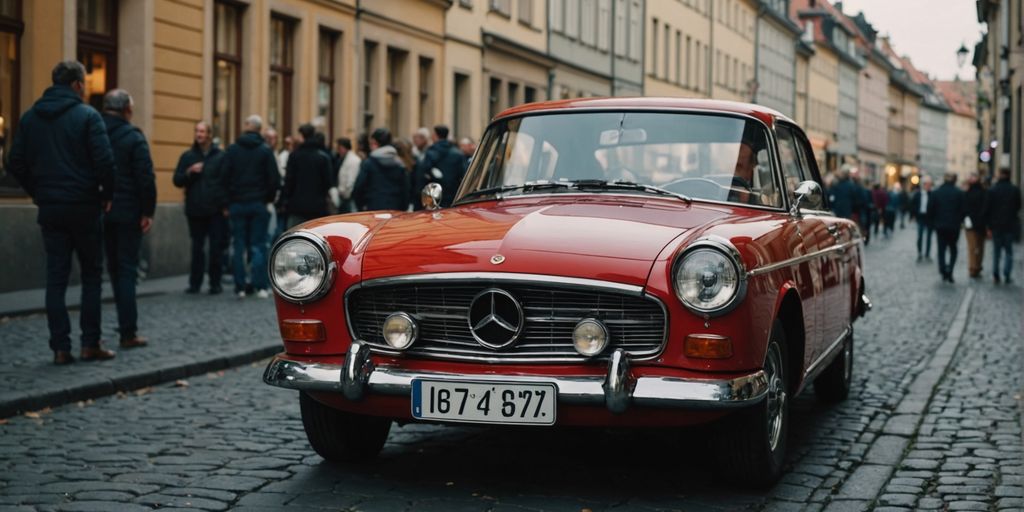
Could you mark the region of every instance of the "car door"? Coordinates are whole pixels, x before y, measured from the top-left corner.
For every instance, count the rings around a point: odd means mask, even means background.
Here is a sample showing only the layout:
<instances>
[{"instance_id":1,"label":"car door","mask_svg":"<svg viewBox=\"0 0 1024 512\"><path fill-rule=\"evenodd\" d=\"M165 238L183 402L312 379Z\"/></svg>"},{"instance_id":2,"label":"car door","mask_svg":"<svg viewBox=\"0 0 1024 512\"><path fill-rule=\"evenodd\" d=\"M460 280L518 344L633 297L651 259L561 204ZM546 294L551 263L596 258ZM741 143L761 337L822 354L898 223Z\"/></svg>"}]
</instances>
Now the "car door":
<instances>
[{"instance_id":1,"label":"car door","mask_svg":"<svg viewBox=\"0 0 1024 512\"><path fill-rule=\"evenodd\" d=\"M822 195L820 204L810 206L802 210L805 217L811 217L819 219L822 229L818 234L818 249L821 254L820 262L821 268L822 289L821 305L823 314L822 321L822 339L821 352L826 351L842 337L849 322L850 302L848 268L850 261L845 247L852 236L847 224L833 215L827 204L827 193ZM810 144L801 132L794 131L795 139L800 147L807 179L822 183L816 160L812 155Z\"/></svg>"},{"instance_id":2,"label":"car door","mask_svg":"<svg viewBox=\"0 0 1024 512\"><path fill-rule=\"evenodd\" d=\"M795 237L789 237L790 251L789 258L811 257L802 259L797 268L797 284L803 305L806 328L805 338L804 369L819 356L827 331L827 318L825 294L826 273L828 269L821 251L831 246L831 237L828 233L821 217L813 212L808 214L790 217L787 224L794 226ZM778 123L775 130L786 196L792 201L794 192L800 182L814 178L807 164L809 160L801 141L802 133L793 126L783 123Z\"/></svg>"}]
</instances>

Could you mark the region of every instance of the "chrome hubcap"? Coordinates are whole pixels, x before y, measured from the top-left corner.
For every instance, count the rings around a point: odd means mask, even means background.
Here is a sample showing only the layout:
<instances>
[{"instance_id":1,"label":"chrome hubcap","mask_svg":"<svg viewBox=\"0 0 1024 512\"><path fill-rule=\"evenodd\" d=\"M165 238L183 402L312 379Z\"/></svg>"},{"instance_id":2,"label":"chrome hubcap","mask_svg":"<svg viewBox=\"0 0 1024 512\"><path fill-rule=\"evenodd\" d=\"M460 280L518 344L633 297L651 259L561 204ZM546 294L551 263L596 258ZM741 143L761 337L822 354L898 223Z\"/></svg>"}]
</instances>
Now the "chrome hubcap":
<instances>
[{"instance_id":1,"label":"chrome hubcap","mask_svg":"<svg viewBox=\"0 0 1024 512\"><path fill-rule=\"evenodd\" d=\"M768 409L768 439L772 452L776 449L780 441L783 429L784 413L787 395L782 367L781 356L777 345L770 344L765 363L765 370L768 380L767 411Z\"/></svg>"}]
</instances>

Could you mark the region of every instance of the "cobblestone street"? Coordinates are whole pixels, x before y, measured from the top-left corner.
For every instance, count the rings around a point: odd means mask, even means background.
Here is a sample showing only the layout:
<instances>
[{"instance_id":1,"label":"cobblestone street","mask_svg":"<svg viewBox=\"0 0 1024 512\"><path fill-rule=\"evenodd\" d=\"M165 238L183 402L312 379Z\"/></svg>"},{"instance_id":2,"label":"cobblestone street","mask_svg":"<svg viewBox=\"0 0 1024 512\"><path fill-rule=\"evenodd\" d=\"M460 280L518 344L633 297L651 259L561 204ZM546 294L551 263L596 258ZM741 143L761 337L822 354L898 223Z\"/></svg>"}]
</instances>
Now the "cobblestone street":
<instances>
[{"instance_id":1,"label":"cobblestone street","mask_svg":"<svg viewBox=\"0 0 1024 512\"><path fill-rule=\"evenodd\" d=\"M363 466L339 466L326 463L308 447L299 417L297 393L261 384L262 362L108 397L0 420L0 510L370 510L460 511L585 510L1024 510L1024 445L1020 426L1024 385L1024 335L1021 322L1022 289L967 279L963 238L955 285L941 283L934 262L915 263L912 224L887 241L876 236L866 250L865 274L875 310L856 324L855 380L849 400L836 406L821 406L809 391L794 399L787 474L778 485L765 492L746 491L707 472L706 429L659 431L396 426L379 459ZM154 341L173 337L201 347L213 333L228 344L276 334L267 304L204 298L202 307L180 295L141 299L144 332ZM38 343L40 358L45 356L45 318L13 318L0 326L0 335L7 343ZM188 319L232 315L241 330L226 324L212 328ZM74 372L102 367L77 365ZM1024 279L1018 260L1015 275Z\"/></svg>"}]
</instances>

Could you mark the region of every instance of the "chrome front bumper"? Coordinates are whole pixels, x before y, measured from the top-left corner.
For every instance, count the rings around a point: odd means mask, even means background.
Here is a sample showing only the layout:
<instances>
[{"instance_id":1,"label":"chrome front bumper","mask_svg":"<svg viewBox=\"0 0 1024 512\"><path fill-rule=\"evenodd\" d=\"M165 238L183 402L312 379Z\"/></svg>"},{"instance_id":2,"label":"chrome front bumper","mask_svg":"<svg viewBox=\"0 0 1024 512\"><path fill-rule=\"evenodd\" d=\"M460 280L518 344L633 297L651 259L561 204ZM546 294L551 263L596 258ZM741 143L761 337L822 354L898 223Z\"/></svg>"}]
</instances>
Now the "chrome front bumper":
<instances>
[{"instance_id":1,"label":"chrome front bumper","mask_svg":"<svg viewBox=\"0 0 1024 512\"><path fill-rule=\"evenodd\" d=\"M687 409L717 409L743 407L758 403L766 397L768 384L764 371L760 370L743 376L729 379L690 379L671 377L632 377L625 351L617 350L612 354L606 375L602 377L588 376L500 375L460 374L406 370L399 368L373 365L368 345L358 341L352 344L343 365L299 362L276 356L265 370L263 379L266 384L289 389L343 393L349 400L359 401L369 393L388 395L410 396L413 379L493 381L516 383L552 383L557 386L559 402L567 404L603 405L616 414L623 412L631 405Z\"/></svg>"}]
</instances>

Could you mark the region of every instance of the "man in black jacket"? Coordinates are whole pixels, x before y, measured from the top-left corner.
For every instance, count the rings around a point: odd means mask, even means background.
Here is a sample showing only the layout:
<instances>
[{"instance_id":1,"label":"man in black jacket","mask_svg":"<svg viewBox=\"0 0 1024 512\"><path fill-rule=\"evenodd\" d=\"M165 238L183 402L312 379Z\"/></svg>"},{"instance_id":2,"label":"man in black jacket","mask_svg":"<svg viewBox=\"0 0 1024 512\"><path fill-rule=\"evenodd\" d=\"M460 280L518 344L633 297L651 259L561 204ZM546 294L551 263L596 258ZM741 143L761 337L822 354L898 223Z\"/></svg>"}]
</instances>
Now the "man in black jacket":
<instances>
[{"instance_id":1,"label":"man in black jacket","mask_svg":"<svg viewBox=\"0 0 1024 512\"><path fill-rule=\"evenodd\" d=\"M932 198L932 178L926 175L921 182L921 186L913 193L910 203L910 214L917 224L917 261L921 261L922 259L931 260L930 253L933 230L932 220L929 214L929 210Z\"/></svg>"},{"instance_id":2,"label":"man in black jacket","mask_svg":"<svg viewBox=\"0 0 1024 512\"><path fill-rule=\"evenodd\" d=\"M965 236L967 243L969 277L976 279L981 277L983 262L986 233L985 223L983 215L986 193L980 182L979 177L975 172L968 177L968 187L965 194L965 202L966 218L970 219L969 226L965 226Z\"/></svg>"},{"instance_id":3,"label":"man in black jacket","mask_svg":"<svg viewBox=\"0 0 1024 512\"><path fill-rule=\"evenodd\" d=\"M291 228L306 221L328 215L327 202L329 191L333 185L332 159L325 151L313 125L308 123L300 126L298 130L303 140L299 147L291 153L288 159L283 189L281 195L281 202L287 215L287 227Z\"/></svg>"},{"instance_id":4,"label":"man in black jacket","mask_svg":"<svg viewBox=\"0 0 1024 512\"><path fill-rule=\"evenodd\" d=\"M133 99L124 89L114 89L105 94L103 102L103 118L114 155L116 166L112 204L104 219L104 236L109 274L117 308L121 348L132 348L146 345L146 340L137 335L136 281L142 236L151 229L155 211L156 197L155 177L148 143L141 131L130 123L133 112Z\"/></svg>"},{"instance_id":5,"label":"man in black jacket","mask_svg":"<svg viewBox=\"0 0 1024 512\"><path fill-rule=\"evenodd\" d=\"M1010 182L1010 170L1005 168L1000 170L998 182L989 189L983 215L987 226L991 231L993 243L993 277L996 284L1000 283L999 266L1001 253L1005 252L1005 259L1003 263L1003 279L1006 284L1012 283L1011 274L1013 263L1013 257L1012 250L1014 241L1018 238L1020 232L1019 215L1021 208L1021 190Z\"/></svg>"},{"instance_id":6,"label":"man in black jacket","mask_svg":"<svg viewBox=\"0 0 1024 512\"><path fill-rule=\"evenodd\" d=\"M952 275L957 256L957 247L960 228L966 214L965 193L955 186L957 175L953 173L946 173L943 183L931 196L928 206L928 213L932 221L936 233L938 245L938 258L939 270L943 280L950 283L954 282ZM947 251L949 257L947 262Z\"/></svg>"},{"instance_id":7,"label":"man in black jacket","mask_svg":"<svg viewBox=\"0 0 1024 512\"><path fill-rule=\"evenodd\" d=\"M367 158L363 160L353 188L352 197L358 211L369 210L407 210L409 201L409 181L406 169L397 155L397 151L391 144L391 134L386 128L377 128L368 139L370 152Z\"/></svg>"},{"instance_id":8,"label":"man in black jacket","mask_svg":"<svg viewBox=\"0 0 1024 512\"><path fill-rule=\"evenodd\" d=\"M173 177L174 186L185 189L185 209L191 241L191 262L188 293L198 293L202 284L206 260L204 246L209 241L210 254L208 268L210 294L218 294L222 292L221 282L222 272L221 249L228 225L219 205L225 204L218 181L219 166L223 153L212 141L211 127L205 120L195 124L193 145L181 155Z\"/></svg>"},{"instance_id":9,"label":"man in black jacket","mask_svg":"<svg viewBox=\"0 0 1024 512\"><path fill-rule=\"evenodd\" d=\"M85 68L80 62L66 61L57 64L52 73L52 85L21 118L12 146L9 163L10 171L38 206L37 221L41 226L46 256L46 304L50 347L54 352L54 364L72 364L70 336L71 328L65 299L71 268L71 254L77 253L81 273L82 291L80 322L82 361L115 358L114 352L103 348L100 342L101 326L100 311L102 261L101 211L112 197L115 162L103 121L98 112L83 103L82 96L85 86Z\"/></svg>"},{"instance_id":10,"label":"man in black jacket","mask_svg":"<svg viewBox=\"0 0 1024 512\"><path fill-rule=\"evenodd\" d=\"M255 114L245 119L244 132L226 151L223 161L223 178L234 246L233 251L233 261L236 295L240 298L245 298L249 283L245 262L246 250L250 252L251 276L251 285L260 298L270 297L267 289L269 284L266 266L267 240L270 214L269 209L280 186L280 176L275 156L260 134L262 119Z\"/></svg>"},{"instance_id":11,"label":"man in black jacket","mask_svg":"<svg viewBox=\"0 0 1024 512\"><path fill-rule=\"evenodd\" d=\"M438 125L433 127L432 136L433 144L426 150L424 156L416 165L410 199L415 209L421 209L419 194L428 183L438 182L442 187L442 194L441 207L447 207L451 205L466 170L466 160L461 151L448 139L449 131L448 126Z\"/></svg>"}]
</instances>

